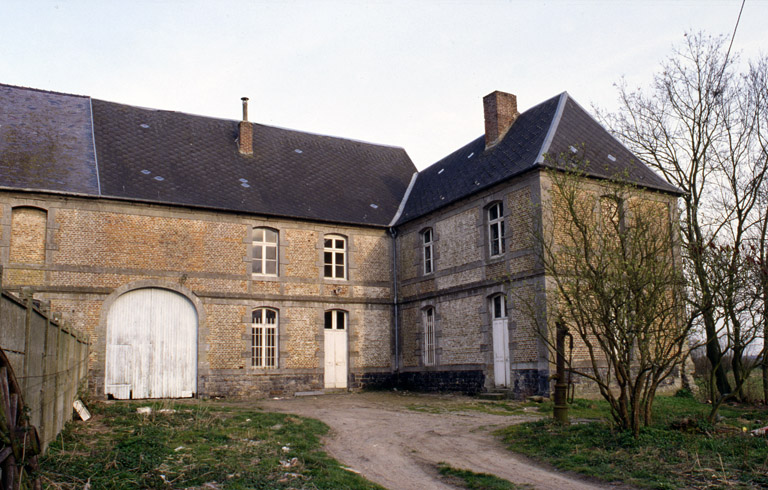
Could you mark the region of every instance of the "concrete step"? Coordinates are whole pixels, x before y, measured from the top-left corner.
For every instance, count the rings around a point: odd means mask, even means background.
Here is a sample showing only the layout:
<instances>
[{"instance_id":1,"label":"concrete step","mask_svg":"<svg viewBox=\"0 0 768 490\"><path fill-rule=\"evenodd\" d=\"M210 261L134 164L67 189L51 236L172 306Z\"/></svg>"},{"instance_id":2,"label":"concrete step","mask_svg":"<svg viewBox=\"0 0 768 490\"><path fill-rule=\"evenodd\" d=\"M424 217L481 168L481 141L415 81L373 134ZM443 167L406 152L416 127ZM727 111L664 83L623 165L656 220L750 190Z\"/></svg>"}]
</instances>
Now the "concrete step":
<instances>
[{"instance_id":1,"label":"concrete step","mask_svg":"<svg viewBox=\"0 0 768 490\"><path fill-rule=\"evenodd\" d=\"M486 400L505 400L513 398L513 393L509 390L496 390L493 391L482 393L478 395L478 398Z\"/></svg>"}]
</instances>

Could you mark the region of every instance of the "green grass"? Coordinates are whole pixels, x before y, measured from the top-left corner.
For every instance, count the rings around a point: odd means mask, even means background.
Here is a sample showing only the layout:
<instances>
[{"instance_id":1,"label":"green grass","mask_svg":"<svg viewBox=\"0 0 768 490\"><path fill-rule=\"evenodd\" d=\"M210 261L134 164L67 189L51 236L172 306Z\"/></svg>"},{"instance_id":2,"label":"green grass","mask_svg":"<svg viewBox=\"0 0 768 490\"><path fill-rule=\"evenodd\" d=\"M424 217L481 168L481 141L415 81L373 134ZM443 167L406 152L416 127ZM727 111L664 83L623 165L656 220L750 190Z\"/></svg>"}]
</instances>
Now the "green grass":
<instances>
[{"instance_id":1,"label":"green grass","mask_svg":"<svg viewBox=\"0 0 768 490\"><path fill-rule=\"evenodd\" d=\"M607 403L600 401L576 401L570 417L579 419L594 418L593 422L579 423L564 427L553 424L549 419L512 426L498 432L511 450L551 464L558 469L572 471L608 481L618 481L645 488L755 488L768 487L768 439L753 437L742 431L768 425L768 412L752 407L725 406L721 411L723 419L716 427L706 423L705 419L710 407L689 397L657 397L654 406L653 425L642 430L637 440L630 433L616 430L608 419Z\"/></svg>"},{"instance_id":2,"label":"green grass","mask_svg":"<svg viewBox=\"0 0 768 490\"><path fill-rule=\"evenodd\" d=\"M516 490L531 487L525 486L517 486L508 481L490 474L478 473L466 470L456 469L444 463L439 463L438 468L440 474L449 479L453 483L469 490Z\"/></svg>"},{"instance_id":3,"label":"green grass","mask_svg":"<svg viewBox=\"0 0 768 490\"><path fill-rule=\"evenodd\" d=\"M178 488L196 488L208 484L206 488L237 489L381 489L381 487L345 470L321 450L320 437L328 432L328 427L316 420L287 415L220 406L206 402L182 404L161 403L130 403L96 404L91 407L95 417L87 422L71 422L49 448L46 456L41 463L41 475L48 488L82 489L89 480L93 489ZM137 414L135 409L140 406L152 406L153 412L148 416ZM160 409L170 410L159 414Z\"/></svg>"}]
</instances>

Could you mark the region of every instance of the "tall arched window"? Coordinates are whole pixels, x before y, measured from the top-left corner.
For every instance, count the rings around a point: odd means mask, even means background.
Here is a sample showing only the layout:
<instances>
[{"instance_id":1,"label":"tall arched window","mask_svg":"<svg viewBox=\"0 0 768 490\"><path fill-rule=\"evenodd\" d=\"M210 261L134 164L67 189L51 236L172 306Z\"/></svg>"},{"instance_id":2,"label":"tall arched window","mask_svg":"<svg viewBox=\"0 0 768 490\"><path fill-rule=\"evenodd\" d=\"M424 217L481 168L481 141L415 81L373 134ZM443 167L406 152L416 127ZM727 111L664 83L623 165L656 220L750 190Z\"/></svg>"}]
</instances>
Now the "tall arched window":
<instances>
[{"instance_id":1,"label":"tall arched window","mask_svg":"<svg viewBox=\"0 0 768 490\"><path fill-rule=\"evenodd\" d=\"M254 367L267 368L274 368L278 366L278 310L270 308L258 308L253 311L252 336L252 364Z\"/></svg>"},{"instance_id":2,"label":"tall arched window","mask_svg":"<svg viewBox=\"0 0 768 490\"><path fill-rule=\"evenodd\" d=\"M430 274L434 271L433 256L433 230L430 228L428 228L422 232L423 254L424 274Z\"/></svg>"},{"instance_id":3,"label":"tall arched window","mask_svg":"<svg viewBox=\"0 0 768 490\"><path fill-rule=\"evenodd\" d=\"M435 309L432 307L428 307L423 310L424 338L423 361L425 366L436 365L436 340L435 317Z\"/></svg>"},{"instance_id":4,"label":"tall arched window","mask_svg":"<svg viewBox=\"0 0 768 490\"><path fill-rule=\"evenodd\" d=\"M269 276L278 276L278 257L279 235L279 231L269 228L259 227L253 229L253 240L252 244L253 256L253 274Z\"/></svg>"},{"instance_id":5,"label":"tall arched window","mask_svg":"<svg viewBox=\"0 0 768 490\"><path fill-rule=\"evenodd\" d=\"M505 229L503 203L498 202L491 205L487 210L488 235L489 243L489 252L491 257L496 257L505 253Z\"/></svg>"},{"instance_id":6,"label":"tall arched window","mask_svg":"<svg viewBox=\"0 0 768 490\"><path fill-rule=\"evenodd\" d=\"M334 279L346 279L347 242L345 237L338 235L326 235L324 238L324 277Z\"/></svg>"}]
</instances>

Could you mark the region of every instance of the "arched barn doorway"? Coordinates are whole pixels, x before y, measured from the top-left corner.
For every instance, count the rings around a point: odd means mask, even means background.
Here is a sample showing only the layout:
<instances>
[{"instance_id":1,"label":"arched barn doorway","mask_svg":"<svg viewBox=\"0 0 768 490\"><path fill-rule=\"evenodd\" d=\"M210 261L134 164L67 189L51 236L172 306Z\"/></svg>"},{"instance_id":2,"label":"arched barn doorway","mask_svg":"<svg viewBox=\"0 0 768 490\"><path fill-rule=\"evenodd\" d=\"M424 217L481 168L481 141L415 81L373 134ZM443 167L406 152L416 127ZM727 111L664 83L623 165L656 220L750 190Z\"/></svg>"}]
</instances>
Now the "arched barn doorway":
<instances>
[{"instance_id":1,"label":"arched barn doorway","mask_svg":"<svg viewBox=\"0 0 768 490\"><path fill-rule=\"evenodd\" d=\"M198 318L196 310L192 302L184 296L171 290L158 288L143 288L129 291L116 299L108 312L107 325L105 380L105 394L118 399L173 398L193 397L196 391Z\"/></svg>"}]
</instances>

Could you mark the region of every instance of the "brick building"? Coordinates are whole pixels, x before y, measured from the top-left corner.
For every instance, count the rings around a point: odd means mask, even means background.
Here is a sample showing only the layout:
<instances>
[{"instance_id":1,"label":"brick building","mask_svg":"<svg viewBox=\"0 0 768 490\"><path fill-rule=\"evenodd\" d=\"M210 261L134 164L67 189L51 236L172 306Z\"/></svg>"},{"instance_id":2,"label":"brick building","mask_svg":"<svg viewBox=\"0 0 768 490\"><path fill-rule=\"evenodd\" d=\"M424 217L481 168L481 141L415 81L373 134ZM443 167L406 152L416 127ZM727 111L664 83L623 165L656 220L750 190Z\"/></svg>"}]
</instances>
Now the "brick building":
<instances>
[{"instance_id":1,"label":"brick building","mask_svg":"<svg viewBox=\"0 0 768 490\"><path fill-rule=\"evenodd\" d=\"M246 99L242 122L130 106L76 96L0 84L0 255L5 289L32 287L36 298L91 336L90 381L94 393L119 398L207 396L263 396L313 390L398 385L417 389L477 392L495 387L514 388L521 394L549 392L550 357L530 318L517 308L509 291L540 296L544 279L529 232L547 210L545 170L552 166L544 156L584 147L595 183L623 171L652 198L673 207L678 192L641 164L564 92L518 115L515 96L495 91L484 99L486 134L419 173L403 149L276 128L248 122Z\"/></svg>"}]
</instances>

